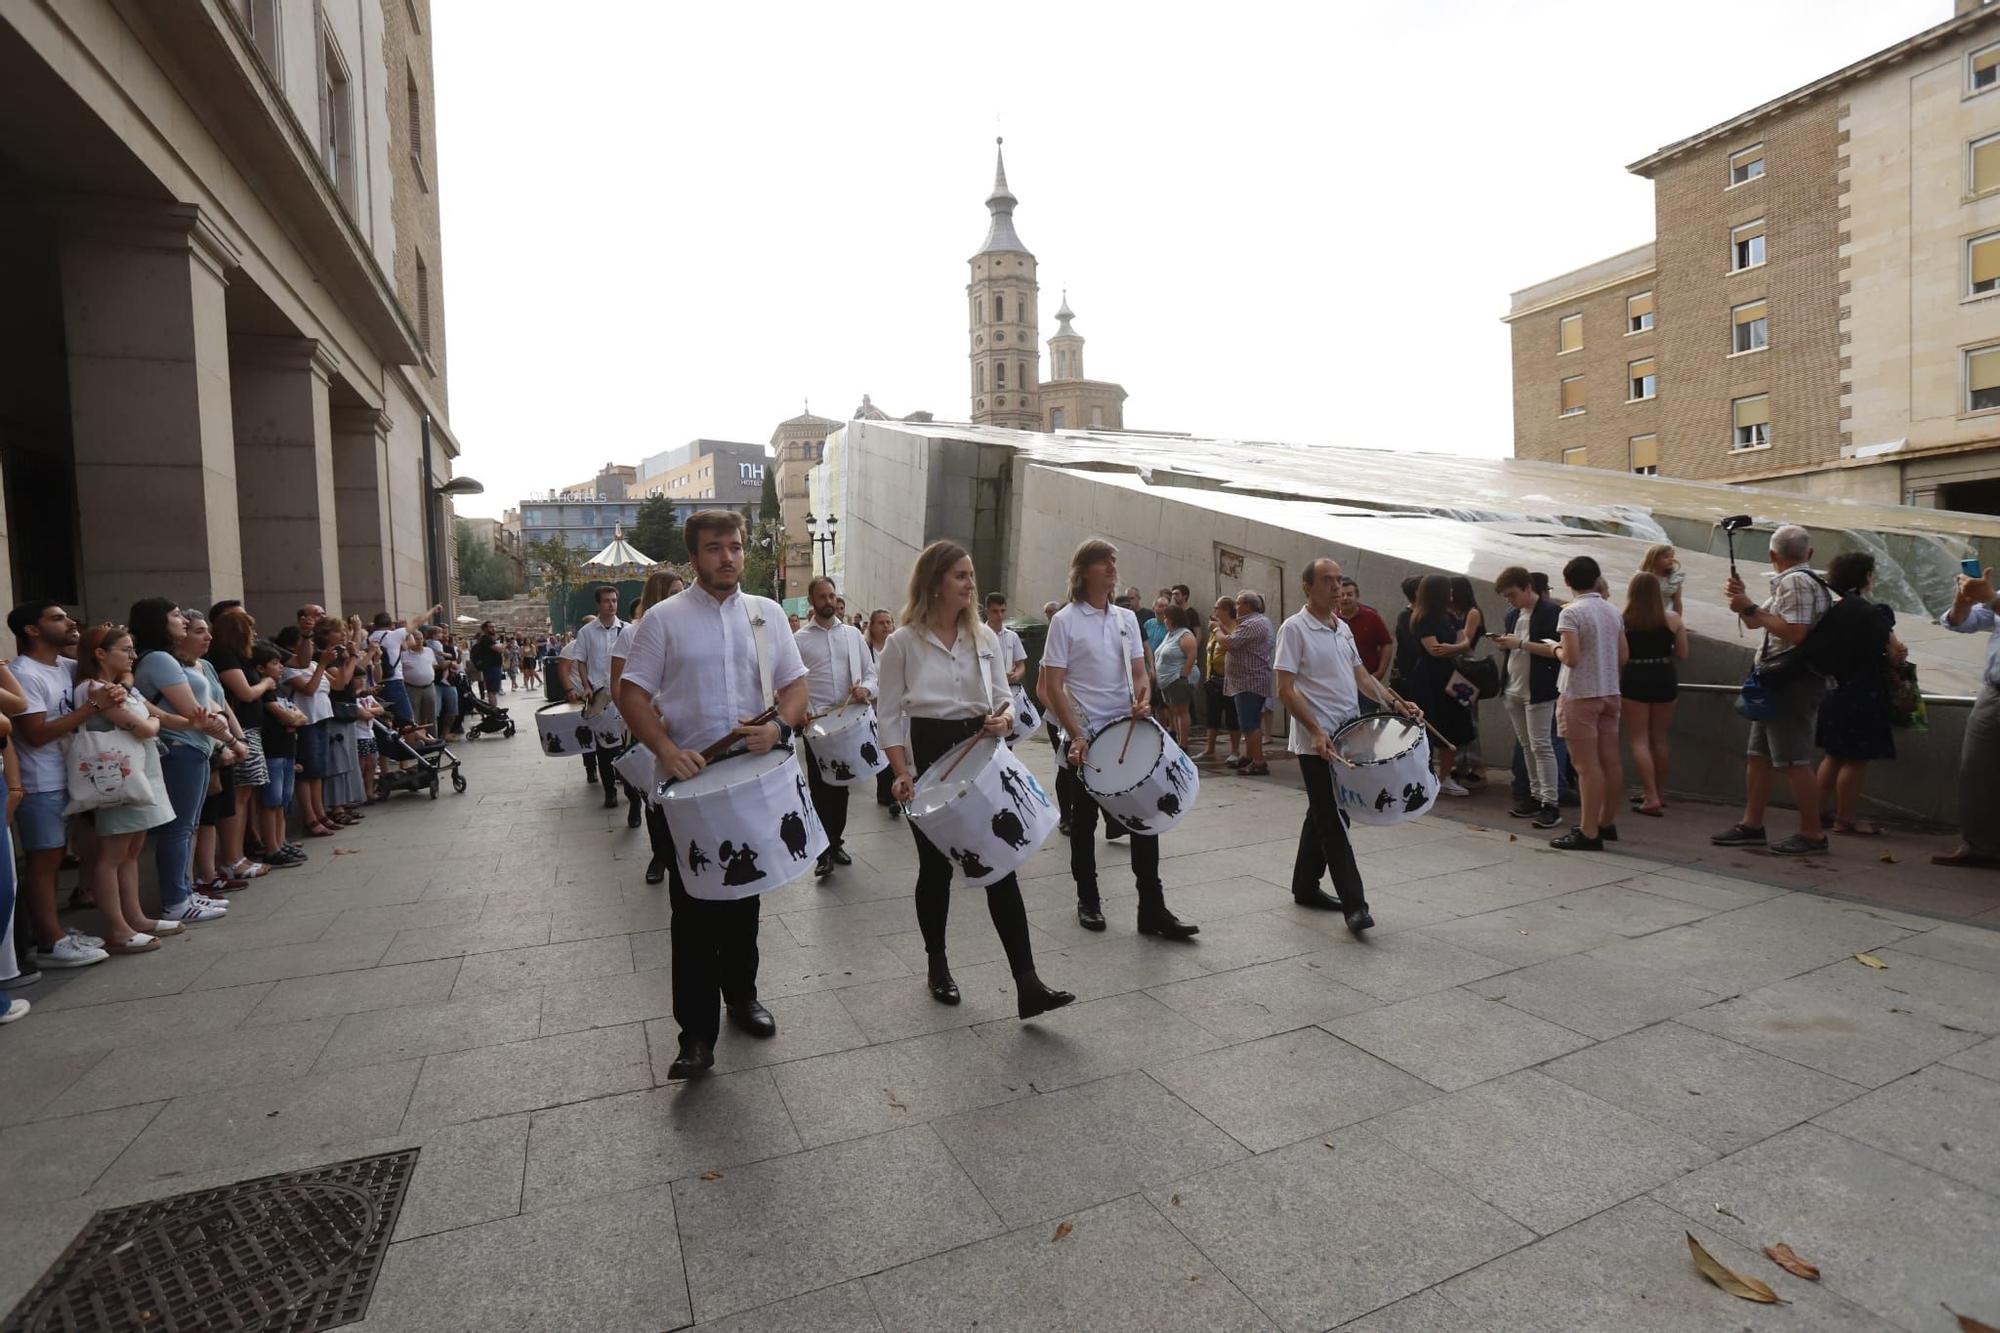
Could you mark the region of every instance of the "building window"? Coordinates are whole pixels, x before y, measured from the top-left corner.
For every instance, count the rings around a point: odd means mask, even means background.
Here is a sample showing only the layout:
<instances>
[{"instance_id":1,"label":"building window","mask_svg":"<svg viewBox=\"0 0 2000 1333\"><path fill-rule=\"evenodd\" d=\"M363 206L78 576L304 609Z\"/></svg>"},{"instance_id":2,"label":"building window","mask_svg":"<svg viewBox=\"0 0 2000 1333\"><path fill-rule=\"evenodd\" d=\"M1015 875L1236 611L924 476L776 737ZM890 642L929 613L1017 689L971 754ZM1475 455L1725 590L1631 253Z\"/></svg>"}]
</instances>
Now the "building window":
<instances>
[{"instance_id":1,"label":"building window","mask_svg":"<svg viewBox=\"0 0 2000 1333\"><path fill-rule=\"evenodd\" d=\"M1025 361L1018 364L1018 386L1022 388L1028 387L1032 382L1029 374L1028 365Z\"/></svg>"},{"instance_id":2,"label":"building window","mask_svg":"<svg viewBox=\"0 0 2000 1333\"><path fill-rule=\"evenodd\" d=\"M1052 407L1050 413L1050 430L1062 430L1066 424L1066 418L1065 409L1058 407Z\"/></svg>"},{"instance_id":3,"label":"building window","mask_svg":"<svg viewBox=\"0 0 2000 1333\"><path fill-rule=\"evenodd\" d=\"M982 393L986 391L986 375L985 366L982 364L977 367L977 387L976 391Z\"/></svg>"},{"instance_id":4,"label":"building window","mask_svg":"<svg viewBox=\"0 0 2000 1333\"><path fill-rule=\"evenodd\" d=\"M331 32L323 28L320 35L319 86L320 145L323 165L337 192L351 208L354 203L353 113L350 80L345 63Z\"/></svg>"},{"instance_id":5,"label":"building window","mask_svg":"<svg viewBox=\"0 0 2000 1333\"><path fill-rule=\"evenodd\" d=\"M1630 471L1637 475L1652 476L1658 474L1658 452L1656 435L1650 433L1630 437L1629 444Z\"/></svg>"},{"instance_id":6,"label":"building window","mask_svg":"<svg viewBox=\"0 0 2000 1333\"><path fill-rule=\"evenodd\" d=\"M280 7L278 0L243 0L241 8L243 20L251 36L253 47L276 82L282 86L281 42L279 33Z\"/></svg>"},{"instance_id":7,"label":"building window","mask_svg":"<svg viewBox=\"0 0 2000 1333\"><path fill-rule=\"evenodd\" d=\"M406 70L406 87L408 130L412 161L417 169L419 179L428 191L423 162L424 156L424 138L421 95L413 65Z\"/></svg>"},{"instance_id":8,"label":"building window","mask_svg":"<svg viewBox=\"0 0 2000 1333\"><path fill-rule=\"evenodd\" d=\"M1731 229L1732 264L1731 271L1741 271L1760 266L1766 262L1766 222L1761 219Z\"/></svg>"},{"instance_id":9,"label":"building window","mask_svg":"<svg viewBox=\"0 0 2000 1333\"><path fill-rule=\"evenodd\" d=\"M419 253L415 260L416 310L416 322L420 345L427 356L432 350L432 318L430 288L428 269Z\"/></svg>"},{"instance_id":10,"label":"building window","mask_svg":"<svg viewBox=\"0 0 2000 1333\"><path fill-rule=\"evenodd\" d=\"M1729 186L1734 187L1762 177L1765 173L1765 154L1763 145L1758 143L1731 154L1729 158Z\"/></svg>"},{"instance_id":11,"label":"building window","mask_svg":"<svg viewBox=\"0 0 2000 1333\"><path fill-rule=\"evenodd\" d=\"M1091 428L1095 429L1102 428L1104 424L1103 408L1098 405L1092 405L1090 414L1091 418L1090 423Z\"/></svg>"},{"instance_id":12,"label":"building window","mask_svg":"<svg viewBox=\"0 0 2000 1333\"><path fill-rule=\"evenodd\" d=\"M1645 358L1628 363L1629 401L1642 401L1655 397L1657 392L1656 366L1653 358Z\"/></svg>"},{"instance_id":13,"label":"building window","mask_svg":"<svg viewBox=\"0 0 2000 1333\"><path fill-rule=\"evenodd\" d=\"M1761 350L1768 346L1767 303L1764 299L1733 307L1732 312L1732 354L1741 354Z\"/></svg>"},{"instance_id":14,"label":"building window","mask_svg":"<svg viewBox=\"0 0 2000 1333\"><path fill-rule=\"evenodd\" d=\"M2000 231L1971 239L1968 243L1968 288L1971 295L1982 295L2000 290Z\"/></svg>"},{"instance_id":15,"label":"building window","mask_svg":"<svg viewBox=\"0 0 2000 1333\"><path fill-rule=\"evenodd\" d=\"M984 320L983 297L975 299L975 321L983 324Z\"/></svg>"},{"instance_id":16,"label":"building window","mask_svg":"<svg viewBox=\"0 0 2000 1333\"><path fill-rule=\"evenodd\" d=\"M1564 465L1581 467L1588 466L1588 452L1587 447L1580 446L1562 449L1561 460Z\"/></svg>"},{"instance_id":17,"label":"building window","mask_svg":"<svg viewBox=\"0 0 2000 1333\"><path fill-rule=\"evenodd\" d=\"M1967 351L1965 355L1965 367L1967 391L1967 410L1975 412L2000 407L2000 345Z\"/></svg>"},{"instance_id":18,"label":"building window","mask_svg":"<svg viewBox=\"0 0 2000 1333\"><path fill-rule=\"evenodd\" d=\"M1759 394L1733 400L1733 448L1740 449L1760 448L1770 445L1771 441L1768 395Z\"/></svg>"},{"instance_id":19,"label":"building window","mask_svg":"<svg viewBox=\"0 0 2000 1333\"><path fill-rule=\"evenodd\" d=\"M1654 299L1652 291L1648 291L1628 298L1627 303L1628 334L1635 334L1650 331L1654 325Z\"/></svg>"},{"instance_id":20,"label":"building window","mask_svg":"<svg viewBox=\"0 0 2000 1333\"><path fill-rule=\"evenodd\" d=\"M1004 321L1005 298L1003 294L996 294L995 301L995 317L996 321Z\"/></svg>"},{"instance_id":21,"label":"building window","mask_svg":"<svg viewBox=\"0 0 2000 1333\"><path fill-rule=\"evenodd\" d=\"M1562 317L1559 322L1559 355L1581 350L1582 346L1582 315L1578 313Z\"/></svg>"},{"instance_id":22,"label":"building window","mask_svg":"<svg viewBox=\"0 0 2000 1333\"><path fill-rule=\"evenodd\" d=\"M995 362L995 387L1002 389L1006 388L1005 361Z\"/></svg>"},{"instance_id":23,"label":"building window","mask_svg":"<svg viewBox=\"0 0 2000 1333\"><path fill-rule=\"evenodd\" d=\"M1579 375L1566 378L1561 381L1560 408L1559 415L1567 416L1585 412L1584 387L1583 377Z\"/></svg>"},{"instance_id":24,"label":"building window","mask_svg":"<svg viewBox=\"0 0 2000 1333\"><path fill-rule=\"evenodd\" d=\"M1970 191L1974 194L1980 194L2000 187L2000 135L1993 135L1973 142L1969 145Z\"/></svg>"},{"instance_id":25,"label":"building window","mask_svg":"<svg viewBox=\"0 0 2000 1333\"><path fill-rule=\"evenodd\" d=\"M1969 88L1974 94L2000 85L2000 45L1995 45L1972 53L1969 59Z\"/></svg>"}]
</instances>

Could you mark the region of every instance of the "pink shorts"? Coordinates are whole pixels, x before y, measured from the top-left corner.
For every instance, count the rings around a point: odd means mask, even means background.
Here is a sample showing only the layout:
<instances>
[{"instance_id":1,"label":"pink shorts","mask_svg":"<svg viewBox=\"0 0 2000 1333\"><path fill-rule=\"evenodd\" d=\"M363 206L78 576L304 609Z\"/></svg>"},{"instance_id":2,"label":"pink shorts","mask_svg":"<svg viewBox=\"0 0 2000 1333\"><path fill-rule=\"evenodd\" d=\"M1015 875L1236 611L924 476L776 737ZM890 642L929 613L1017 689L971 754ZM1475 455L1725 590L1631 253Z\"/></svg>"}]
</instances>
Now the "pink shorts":
<instances>
[{"instance_id":1,"label":"pink shorts","mask_svg":"<svg viewBox=\"0 0 2000 1333\"><path fill-rule=\"evenodd\" d=\"M1584 698L1560 697L1557 703L1556 718L1558 735L1568 741L1618 734L1622 700L1618 695Z\"/></svg>"}]
</instances>

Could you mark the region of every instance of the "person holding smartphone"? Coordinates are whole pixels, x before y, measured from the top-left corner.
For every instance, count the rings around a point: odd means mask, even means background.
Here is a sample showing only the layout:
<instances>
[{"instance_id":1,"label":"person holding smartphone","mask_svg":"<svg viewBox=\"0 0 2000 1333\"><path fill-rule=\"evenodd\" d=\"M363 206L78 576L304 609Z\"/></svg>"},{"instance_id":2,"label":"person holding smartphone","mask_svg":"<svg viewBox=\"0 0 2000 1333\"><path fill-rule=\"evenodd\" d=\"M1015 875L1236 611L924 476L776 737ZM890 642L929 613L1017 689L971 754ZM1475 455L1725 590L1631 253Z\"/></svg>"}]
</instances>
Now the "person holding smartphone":
<instances>
[{"instance_id":1,"label":"person holding smartphone","mask_svg":"<svg viewBox=\"0 0 2000 1333\"><path fill-rule=\"evenodd\" d=\"M1934 864L1957 867L2000 868L2000 613L1991 570L1981 567L1976 559L1963 562L1952 607L1939 618L1944 627L1958 633L1985 633L1989 635L1980 691L1964 727L1958 782L1961 817L1960 843L1953 851L1936 853L1930 858Z\"/></svg>"},{"instance_id":2,"label":"person holding smartphone","mask_svg":"<svg viewBox=\"0 0 2000 1333\"><path fill-rule=\"evenodd\" d=\"M1550 598L1535 591L1530 572L1521 566L1509 566L1495 580L1495 590L1510 605L1503 621L1503 632L1492 636L1492 643L1507 654L1503 704L1520 750L1526 755L1530 791L1509 810L1511 817L1531 819L1535 828L1551 828L1560 822L1558 763L1554 744L1553 721L1558 695L1560 664L1555 655L1560 609Z\"/></svg>"}]
</instances>

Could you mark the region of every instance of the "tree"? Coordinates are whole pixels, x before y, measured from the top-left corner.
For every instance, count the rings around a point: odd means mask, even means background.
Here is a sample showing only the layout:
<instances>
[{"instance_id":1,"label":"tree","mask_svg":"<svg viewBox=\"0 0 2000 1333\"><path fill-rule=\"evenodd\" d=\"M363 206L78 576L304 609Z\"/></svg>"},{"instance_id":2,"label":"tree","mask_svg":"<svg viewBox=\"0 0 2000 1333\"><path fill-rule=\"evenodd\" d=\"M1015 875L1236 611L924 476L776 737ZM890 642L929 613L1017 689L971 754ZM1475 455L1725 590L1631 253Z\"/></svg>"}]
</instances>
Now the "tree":
<instances>
[{"instance_id":1,"label":"tree","mask_svg":"<svg viewBox=\"0 0 2000 1333\"><path fill-rule=\"evenodd\" d=\"M684 544L682 525L676 521L672 503L663 496L652 496L643 501L637 510L632 531L628 535L628 541L641 552L658 562L678 565L687 563L687 552Z\"/></svg>"},{"instance_id":2,"label":"tree","mask_svg":"<svg viewBox=\"0 0 2000 1333\"><path fill-rule=\"evenodd\" d=\"M551 618L559 630L569 628L566 622L571 592L578 582L586 555L558 535L528 543L527 554L532 566L540 568L551 609Z\"/></svg>"},{"instance_id":3,"label":"tree","mask_svg":"<svg viewBox=\"0 0 2000 1333\"><path fill-rule=\"evenodd\" d=\"M466 593L480 600L497 600L510 596L514 591L514 574L510 562L489 546L478 541L470 524L464 518L457 518L453 524L457 566L461 586Z\"/></svg>"},{"instance_id":4,"label":"tree","mask_svg":"<svg viewBox=\"0 0 2000 1333\"><path fill-rule=\"evenodd\" d=\"M777 537L777 525L774 518L752 525L746 551L742 584L745 591L754 595L776 598L777 553L782 545Z\"/></svg>"},{"instance_id":5,"label":"tree","mask_svg":"<svg viewBox=\"0 0 2000 1333\"><path fill-rule=\"evenodd\" d=\"M757 517L760 523L774 525L780 521L780 510L776 478L776 468L774 463L768 463L765 467Z\"/></svg>"}]
</instances>

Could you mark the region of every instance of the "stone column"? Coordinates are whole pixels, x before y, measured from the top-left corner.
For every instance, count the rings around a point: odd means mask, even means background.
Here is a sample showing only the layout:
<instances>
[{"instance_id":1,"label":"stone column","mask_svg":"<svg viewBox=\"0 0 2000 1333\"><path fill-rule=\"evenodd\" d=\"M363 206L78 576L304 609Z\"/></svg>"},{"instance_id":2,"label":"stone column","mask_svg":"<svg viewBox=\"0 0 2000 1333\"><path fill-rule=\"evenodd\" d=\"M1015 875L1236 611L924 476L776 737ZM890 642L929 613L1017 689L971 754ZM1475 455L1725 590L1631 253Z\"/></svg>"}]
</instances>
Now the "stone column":
<instances>
[{"instance_id":1,"label":"stone column","mask_svg":"<svg viewBox=\"0 0 2000 1333\"><path fill-rule=\"evenodd\" d=\"M300 605L317 602L336 614L342 609L328 387L338 363L316 340L296 337L235 336L229 342L237 485L246 604L262 624L289 624Z\"/></svg>"},{"instance_id":2,"label":"stone column","mask_svg":"<svg viewBox=\"0 0 2000 1333\"><path fill-rule=\"evenodd\" d=\"M128 200L92 200L61 208L60 266L79 518L79 591L86 617L124 620L133 601L156 594L199 605L242 594L242 581L224 291L227 273L241 256L197 206Z\"/></svg>"},{"instance_id":3,"label":"stone column","mask_svg":"<svg viewBox=\"0 0 2000 1333\"><path fill-rule=\"evenodd\" d=\"M388 444L393 419L375 408L336 408L332 415L335 506L338 528L338 557L345 610L360 614L366 624L382 609L395 614L393 540L390 512Z\"/></svg>"}]
</instances>

